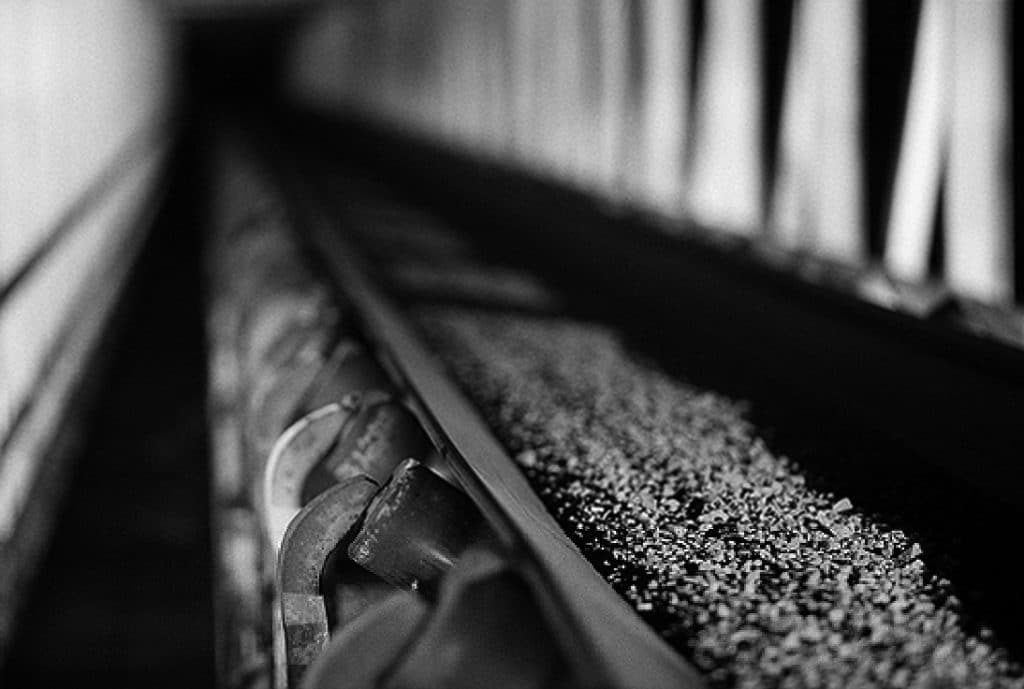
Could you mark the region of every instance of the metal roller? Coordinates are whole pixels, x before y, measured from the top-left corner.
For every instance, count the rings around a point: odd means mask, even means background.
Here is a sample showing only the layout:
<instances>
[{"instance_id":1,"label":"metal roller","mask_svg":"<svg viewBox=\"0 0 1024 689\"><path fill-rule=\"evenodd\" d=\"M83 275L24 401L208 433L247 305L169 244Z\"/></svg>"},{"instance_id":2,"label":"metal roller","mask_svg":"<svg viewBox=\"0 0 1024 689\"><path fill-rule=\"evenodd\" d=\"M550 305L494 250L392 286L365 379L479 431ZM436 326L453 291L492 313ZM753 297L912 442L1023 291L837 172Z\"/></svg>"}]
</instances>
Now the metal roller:
<instances>
[{"instance_id":1,"label":"metal roller","mask_svg":"<svg viewBox=\"0 0 1024 689\"><path fill-rule=\"evenodd\" d=\"M338 402L348 394L373 390L389 391L393 387L390 379L365 348L353 339L344 338L336 346L317 381L309 391L309 395L303 404L304 411L311 411L331 403Z\"/></svg>"},{"instance_id":2,"label":"metal roller","mask_svg":"<svg viewBox=\"0 0 1024 689\"><path fill-rule=\"evenodd\" d=\"M402 460L412 457L422 457L433 450L433 446L414 415L387 392L372 391L364 394L357 393L343 399L342 405L351 405L357 409L339 436L338 442L327 456L313 467L303 484L301 500L307 501L329 486L354 475L366 474L383 484Z\"/></svg>"},{"instance_id":3,"label":"metal roller","mask_svg":"<svg viewBox=\"0 0 1024 689\"><path fill-rule=\"evenodd\" d=\"M264 474L265 519L269 538L276 547L289 521L306 504L334 484L357 475L367 475L383 485L401 460L411 457L422 457L433 451L433 447L414 416L388 393L372 391L347 395L338 403L327 405L305 416L286 430L272 448Z\"/></svg>"},{"instance_id":4,"label":"metal roller","mask_svg":"<svg viewBox=\"0 0 1024 689\"><path fill-rule=\"evenodd\" d=\"M369 507L364 524L349 546L348 552L351 559L396 587L420 591L429 597L434 597L440 579L450 570L464 550L482 537L483 520L477 508L469 497L415 460L409 459L396 469L389 482Z\"/></svg>"},{"instance_id":5,"label":"metal roller","mask_svg":"<svg viewBox=\"0 0 1024 689\"><path fill-rule=\"evenodd\" d=\"M343 338L336 346L329 360L308 393L308 397L302 404L302 412L311 412L326 405L342 401L346 396L356 392L385 391L397 393L390 378L366 347L353 339ZM407 457L416 457L451 483L457 484L457 479L453 476L447 463L433 447L424 443L422 451L408 452ZM385 473L379 474L367 467L366 473L374 476L383 482L396 464L387 463L381 466Z\"/></svg>"}]
</instances>

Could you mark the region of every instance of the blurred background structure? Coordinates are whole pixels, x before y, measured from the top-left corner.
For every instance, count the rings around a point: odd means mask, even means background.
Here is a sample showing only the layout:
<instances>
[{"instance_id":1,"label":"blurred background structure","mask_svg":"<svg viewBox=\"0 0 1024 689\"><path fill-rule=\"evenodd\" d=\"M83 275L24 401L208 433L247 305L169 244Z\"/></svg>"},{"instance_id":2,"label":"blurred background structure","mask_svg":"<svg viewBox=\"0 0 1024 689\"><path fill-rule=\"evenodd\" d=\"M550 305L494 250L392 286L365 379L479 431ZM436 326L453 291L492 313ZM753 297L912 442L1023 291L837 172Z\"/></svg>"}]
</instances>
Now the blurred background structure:
<instances>
[{"instance_id":1,"label":"blurred background structure","mask_svg":"<svg viewBox=\"0 0 1024 689\"><path fill-rule=\"evenodd\" d=\"M25 419L30 401L52 415L62 398L46 399L46 391L68 386L80 363L64 360L60 348L78 349L74 356L83 356L95 334L77 330L98 329L141 240L133 215L154 185L169 142L170 114L174 89L174 42L158 8L148 3L112 3L102 11L84 5L53 2L11 2L3 5L0 116L0 166L0 285L3 394L0 398L0 436L11 455L4 464L1 533L9 535L32 471L18 442L9 438L16 420Z\"/></svg>"},{"instance_id":2,"label":"blurred background structure","mask_svg":"<svg viewBox=\"0 0 1024 689\"><path fill-rule=\"evenodd\" d=\"M957 293L993 304L1010 304L1017 293L1013 211L1014 168L1012 3L934 1L889 3L813 0L767 4L739 0L707 3L667 0L540 3L536 2L409 2L339 4L318 17L296 56L297 72L288 82L299 96L362 115L605 198L739 235L762 237L780 247L886 273L908 283L941 282Z\"/></svg>"},{"instance_id":3,"label":"blurred background structure","mask_svg":"<svg viewBox=\"0 0 1024 689\"><path fill-rule=\"evenodd\" d=\"M1021 9L1009 0L324 0L6 0L0 4L0 662L8 649L53 534L69 477L85 470L80 440L94 430L116 435L152 411L126 402L120 417L89 427L111 386L102 373L158 352L173 358L172 341L185 325L146 325L154 340L135 349L110 344L155 305L191 324L199 297L184 307L173 296L193 294L180 280L196 275L193 215L179 211L155 220L184 140L227 117L288 121L296 113L408 143L411 158L422 146L586 198L611 217L638 219L670 238L692 237L801 281L946 330L1015 348L1024 347L1024 232L1021 228ZM127 464L92 486L104 501L128 499ZM39 672L48 658L21 658L21 670ZM189 554L207 546L199 523ZM140 440L149 454L164 441L152 435ZM136 480L149 484L171 479L159 471ZM207 471L202 461L184 473ZM206 443L196 434L191 452Z\"/></svg>"}]
</instances>

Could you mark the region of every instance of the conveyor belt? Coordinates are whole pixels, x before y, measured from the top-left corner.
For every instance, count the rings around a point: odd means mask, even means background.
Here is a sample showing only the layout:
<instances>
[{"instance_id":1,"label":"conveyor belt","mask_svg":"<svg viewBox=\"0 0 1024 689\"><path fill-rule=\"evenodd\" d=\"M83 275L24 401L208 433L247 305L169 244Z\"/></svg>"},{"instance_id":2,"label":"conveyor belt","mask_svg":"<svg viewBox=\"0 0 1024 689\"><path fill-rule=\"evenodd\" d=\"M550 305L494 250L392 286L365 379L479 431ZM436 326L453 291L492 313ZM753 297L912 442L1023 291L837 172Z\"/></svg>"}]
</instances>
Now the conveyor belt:
<instances>
[{"instance_id":1,"label":"conveyor belt","mask_svg":"<svg viewBox=\"0 0 1024 689\"><path fill-rule=\"evenodd\" d=\"M815 447L809 473L768 449L732 401L679 384L643 363L615 331L559 316L550 308L553 296L523 277L506 295L506 308L489 302L495 286L481 295L475 275L507 271L472 255L473 233L441 232L441 246L469 245L433 255L426 246L440 220L418 209L383 211L402 204L378 195L377 206L360 193L346 192L353 180L342 174L328 192L350 230L363 224L365 247L384 244L376 269L396 287L459 380L564 527L626 598L683 651L693 654L716 682L756 685L804 668L807 680L891 682L930 676L970 685L977 682L1013 683L1020 671L979 624L977 605L962 609L955 596L966 590L976 604L980 579L991 575L1010 585L981 604L989 619L1002 617L997 603L1015 595L1010 578L981 573L977 562L956 562L960 584L953 588L941 574L953 552L965 553L959 532L993 542L975 530L1007 518L970 497L958 498L973 515L972 522L933 524L925 558L913 538L884 524L889 519L920 524L939 509L950 483L890 446L879 460L856 455L878 449L861 440L833 438L825 450ZM891 497L917 483L917 493L879 517L865 512L859 499L867 484L886 483L883 476L903 488L883 485L874 489ZM673 443L672 435L689 428L704 438L684 441L699 458L681 462L641 448ZM884 595L907 606L902 621L895 621L869 601L877 582L887 582ZM843 455L861 465L886 467L886 473L835 480L852 468L820 466ZM618 448L634 448L619 469L599 457ZM396 230L411 223L405 254L396 236L380 237L384 225ZM835 588L830 563L852 575L850 589ZM788 564L778 549L778 537L797 539ZM858 485L858 507L831 491ZM750 615L772 615L778 630L751 623ZM660 428L643 414L669 414L674 421ZM1006 640L1016 640L1012 613L1001 626ZM841 427L812 431L810 416L803 423L808 435L820 437ZM800 612L802 623L785 622L786 605ZM670 536L663 537L643 525L660 521ZM936 658L914 657L914 648L935 650ZM741 568L745 574L734 591L728 583ZM620 533L608 520L636 524ZM842 655L858 658L859 664L843 668ZM531 296L534 313L524 313L525 295ZM607 398L594 403L592 385ZM746 500L757 501L761 508L739 507ZM766 470L772 479L766 485L757 476ZM635 499L649 483L648 500ZM657 413L657 399L670 406ZM458 276L470 276L459 291ZM632 441L626 431L639 423ZM821 567L813 581L802 578ZM672 563L686 571L671 575ZM629 553L609 554L616 545ZM748 547L761 554L751 561Z\"/></svg>"},{"instance_id":2,"label":"conveyor belt","mask_svg":"<svg viewBox=\"0 0 1024 689\"><path fill-rule=\"evenodd\" d=\"M332 278L357 309L367 334L414 395L431 431L461 482L505 540L536 564L535 572L550 607L555 611L582 656L576 669L583 686L657 687L699 685L694 672L635 616L579 552L556 523L474 407L448 377L407 321L368 277L367 267L358 260L359 251L331 224L307 190L311 183L292 167L290 192L301 203L302 221Z\"/></svg>"},{"instance_id":3,"label":"conveyor belt","mask_svg":"<svg viewBox=\"0 0 1024 689\"><path fill-rule=\"evenodd\" d=\"M218 158L215 249L210 252L213 422L215 431L214 520L217 525L219 628L222 682L243 687L271 676L277 685L297 686L307 674L326 682L323 668L390 628L387 615L412 615L421 622L388 632L395 650L414 643L415 647L389 663L379 654L363 670L391 677L386 686L420 686L425 673L434 677L427 686L476 686L481 676L518 686L645 687L700 686L696 673L629 609L565 536L469 403L444 374L408 324L371 283L356 252L329 225L303 188L288 158L274 161L289 182L290 211L272 182L236 141ZM358 350L363 340L390 375L354 378L333 373L339 352ZM334 305L325 300L314 266L305 267L291 231L303 228L338 289ZM398 425L409 406L441 454L404 442L418 431ZM418 598L387 598L389 585L414 591ZM460 650L441 654L451 662L438 664L431 659L453 643ZM482 604L486 599L513 600L524 597L521 605ZM503 639L517 649L511 656L501 650Z\"/></svg>"},{"instance_id":4,"label":"conveyor belt","mask_svg":"<svg viewBox=\"0 0 1024 689\"><path fill-rule=\"evenodd\" d=\"M734 399L678 378L674 369L706 360L661 356L662 369L636 347L636 322L595 306L606 290L596 287L589 299L512 265L493 245L374 189L362 173L336 175L336 168L279 148L269 157L292 208L285 224L300 229L350 309L343 320L363 337L443 457L426 472L416 462L359 482L343 481L309 502L284 534L279 572L295 571L279 582L290 685L307 669L322 683L330 666L387 628L394 654L422 629L428 640L391 669L376 668L401 686L424 668L425 648L483 618L459 613L467 590L508 566L470 557L449 576L442 576L464 546L438 544L437 568L410 575L400 552L381 545L419 522L387 517L407 512L403 489L440 472L471 496L493 530L505 557L526 580L541 606L537 612L566 639L572 686L676 686L681 681L700 682L682 658L695 662L714 686L756 686L798 676L808 684L858 681L898 685L919 680L1015 687L1020 680L1012 612L998 612L995 595L981 587L1007 578L964 559L978 550L957 541L978 527L940 517L941 497L956 485L879 436L820 439L851 431L849 422L817 425L825 413L794 420L792 397L779 402L782 435L803 429L813 442L797 464L782 455L764 423L752 421ZM378 611L337 628L320 610L321 585L312 576L345 533L353 534L347 557L394 585L419 590L428 602L379 597L372 579L350 589L359 608ZM310 441L344 419L344 404L312 413L283 435L271 453L271 465L306 433ZM841 459L890 468L897 482L869 495L878 475L859 476L834 462ZM1007 514L964 496L983 529ZM925 495L906 499L909 515L892 508L917 471ZM301 661L292 653L302 627Z\"/></svg>"}]
</instances>

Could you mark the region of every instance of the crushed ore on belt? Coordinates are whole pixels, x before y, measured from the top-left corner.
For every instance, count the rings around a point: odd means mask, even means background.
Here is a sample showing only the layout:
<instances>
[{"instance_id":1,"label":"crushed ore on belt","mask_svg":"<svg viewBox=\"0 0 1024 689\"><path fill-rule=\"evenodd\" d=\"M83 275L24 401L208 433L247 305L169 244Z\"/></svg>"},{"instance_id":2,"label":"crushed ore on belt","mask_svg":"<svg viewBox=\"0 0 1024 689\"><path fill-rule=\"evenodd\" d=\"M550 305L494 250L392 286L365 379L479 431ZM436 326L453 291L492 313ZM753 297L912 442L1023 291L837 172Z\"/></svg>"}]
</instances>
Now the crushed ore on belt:
<instances>
[{"instance_id":1,"label":"crushed ore on belt","mask_svg":"<svg viewBox=\"0 0 1024 689\"><path fill-rule=\"evenodd\" d=\"M458 381L477 404L557 520L601 574L660 633L703 671L712 686L759 687L1024 687L1020 669L984 630L973 636L966 631L950 583L927 573L921 548L900 531L886 528L863 514L848 499L809 488L796 464L769 451L737 401L679 382L633 356L611 330L585 323L449 308L417 308L417 320Z\"/></svg>"}]
</instances>

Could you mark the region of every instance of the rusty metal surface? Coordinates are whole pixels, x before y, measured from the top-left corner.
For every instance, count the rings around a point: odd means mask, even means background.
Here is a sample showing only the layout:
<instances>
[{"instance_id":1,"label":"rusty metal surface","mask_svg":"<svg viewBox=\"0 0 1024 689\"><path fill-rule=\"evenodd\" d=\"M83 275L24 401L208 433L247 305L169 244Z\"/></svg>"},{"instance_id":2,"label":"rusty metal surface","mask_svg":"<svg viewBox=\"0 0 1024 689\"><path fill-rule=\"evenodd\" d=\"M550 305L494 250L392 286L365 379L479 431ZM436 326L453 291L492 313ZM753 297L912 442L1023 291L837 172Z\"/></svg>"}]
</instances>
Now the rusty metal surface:
<instances>
[{"instance_id":1,"label":"rusty metal surface","mask_svg":"<svg viewBox=\"0 0 1024 689\"><path fill-rule=\"evenodd\" d=\"M328 489L309 504L291 521L283 539L278 561L277 575L285 640L289 686L297 687L306 669L320 654L329 637L329 626L326 606L321 585L321 579L329 556L345 539L357 524L379 485L367 477L356 477Z\"/></svg>"}]
</instances>

